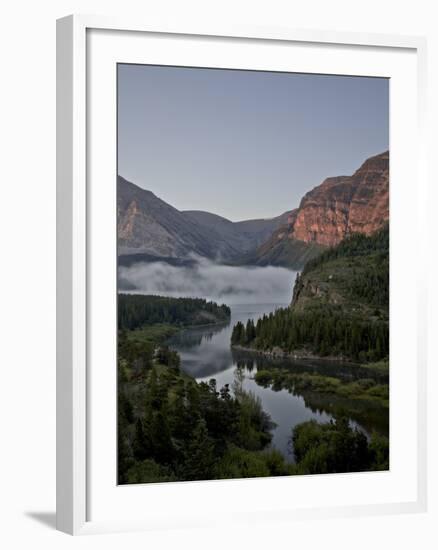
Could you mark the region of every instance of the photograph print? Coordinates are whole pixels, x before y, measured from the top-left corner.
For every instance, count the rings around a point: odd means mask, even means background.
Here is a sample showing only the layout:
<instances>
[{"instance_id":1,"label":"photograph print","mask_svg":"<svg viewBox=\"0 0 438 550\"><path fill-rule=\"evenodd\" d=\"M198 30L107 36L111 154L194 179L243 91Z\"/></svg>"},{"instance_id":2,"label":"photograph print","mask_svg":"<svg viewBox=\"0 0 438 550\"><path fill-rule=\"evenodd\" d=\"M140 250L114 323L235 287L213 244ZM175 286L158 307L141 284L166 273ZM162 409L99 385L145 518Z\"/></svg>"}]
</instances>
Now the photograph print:
<instances>
[{"instance_id":1,"label":"photograph print","mask_svg":"<svg viewBox=\"0 0 438 550\"><path fill-rule=\"evenodd\" d=\"M389 469L389 82L388 78L165 66L118 64L117 73L117 218L118 268L117 386L118 484L134 484L380 471Z\"/></svg>"}]
</instances>

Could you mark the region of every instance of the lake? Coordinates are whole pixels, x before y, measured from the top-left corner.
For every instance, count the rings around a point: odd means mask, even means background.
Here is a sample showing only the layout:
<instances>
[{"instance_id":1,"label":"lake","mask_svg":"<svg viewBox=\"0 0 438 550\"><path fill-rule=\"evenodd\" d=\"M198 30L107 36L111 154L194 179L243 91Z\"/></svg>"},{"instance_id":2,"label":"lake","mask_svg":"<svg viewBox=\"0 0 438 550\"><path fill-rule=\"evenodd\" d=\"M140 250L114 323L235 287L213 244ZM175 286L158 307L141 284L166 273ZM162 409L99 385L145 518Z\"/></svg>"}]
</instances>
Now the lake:
<instances>
[{"instance_id":1,"label":"lake","mask_svg":"<svg viewBox=\"0 0 438 550\"><path fill-rule=\"evenodd\" d=\"M254 268L246 267L226 266L204 260L192 266L179 267L161 263L144 263L121 269L119 274L125 284L134 288L133 292L179 297L200 297L229 305L231 309L231 318L228 324L187 329L176 335L167 343L181 355L181 368L198 381L208 381L215 378L219 389L227 383L231 388L238 372L243 378L243 388L259 397L263 407L276 425L273 431L272 445L282 452L287 461L294 462L290 439L293 427L302 422L312 419L321 422L330 421L335 410L348 410L351 424L368 434L374 430L387 436L389 428L388 414L382 414L381 407L345 399L326 394L294 394L285 389L274 389L258 385L253 378L258 368L275 367L292 369L298 372L309 372L338 377L349 380L374 377L371 373L355 365L317 360L306 360L278 359L230 349L232 327L239 321L245 323L250 318L256 321L261 316L290 303L296 272L271 266Z\"/></svg>"},{"instance_id":2,"label":"lake","mask_svg":"<svg viewBox=\"0 0 438 550\"><path fill-rule=\"evenodd\" d=\"M218 388L228 384L233 385L238 367L244 376L243 385L244 389L252 392L261 398L263 408L270 416L277 426L273 430L272 445L282 452L287 460L293 462L293 458L289 442L292 428L297 424L312 419L323 422L330 420L332 416L320 410L313 410L305 401L302 396L294 395L284 389L277 391L260 386L254 381L253 376L258 364L276 361L265 358L257 357L251 358L246 354L231 352L230 341L232 328L239 320L245 323L249 317L257 321L259 317L287 304L236 304L231 306L231 321L228 325L188 329L176 334L169 342L170 346L180 353L181 359L181 368L198 381L207 381L212 378L216 379Z\"/></svg>"}]
</instances>

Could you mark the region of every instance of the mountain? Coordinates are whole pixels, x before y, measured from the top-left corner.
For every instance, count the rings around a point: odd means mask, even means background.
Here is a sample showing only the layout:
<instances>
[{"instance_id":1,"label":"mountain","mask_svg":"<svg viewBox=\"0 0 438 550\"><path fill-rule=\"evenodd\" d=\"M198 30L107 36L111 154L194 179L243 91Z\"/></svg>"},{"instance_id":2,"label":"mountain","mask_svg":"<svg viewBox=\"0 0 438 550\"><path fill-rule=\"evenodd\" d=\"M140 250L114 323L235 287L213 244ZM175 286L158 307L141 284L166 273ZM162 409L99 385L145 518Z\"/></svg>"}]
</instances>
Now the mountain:
<instances>
[{"instance_id":1,"label":"mountain","mask_svg":"<svg viewBox=\"0 0 438 550\"><path fill-rule=\"evenodd\" d=\"M361 233L369 235L382 228L389 218L389 151L370 158L351 176L341 176L327 179L320 185L305 195L302 200L292 230L294 238L307 242L313 242L326 246L333 246L337 244L347 236L353 233Z\"/></svg>"},{"instance_id":2,"label":"mountain","mask_svg":"<svg viewBox=\"0 0 438 550\"><path fill-rule=\"evenodd\" d=\"M275 218L234 222L212 213L200 211L179 211L159 198L151 192L141 188L119 176L117 204L118 212L118 249L122 263L132 263L136 257L145 261L152 261L157 258L174 263L176 258L185 260L193 254L215 260L229 261L241 256L262 243L281 225L287 221L288 212Z\"/></svg>"},{"instance_id":3,"label":"mountain","mask_svg":"<svg viewBox=\"0 0 438 550\"><path fill-rule=\"evenodd\" d=\"M240 254L247 252L254 249L264 243L271 236L274 231L287 222L289 213L287 212L274 218L268 219L257 219L234 222L222 217L208 212L200 211L183 211L183 214L187 216L193 221L202 226L204 231L212 231L217 234L235 250Z\"/></svg>"},{"instance_id":4,"label":"mountain","mask_svg":"<svg viewBox=\"0 0 438 550\"><path fill-rule=\"evenodd\" d=\"M366 160L352 176L329 177L305 195L301 201L299 208L291 212L287 223L275 231L270 239L243 261L260 265L273 264L299 268L308 260L314 257L326 248L336 245L349 235L356 233L371 235L385 225L389 218L389 152L385 152Z\"/></svg>"},{"instance_id":5,"label":"mountain","mask_svg":"<svg viewBox=\"0 0 438 550\"><path fill-rule=\"evenodd\" d=\"M207 257L211 257L215 254L208 240L204 238L198 225L174 208L157 197L151 192L140 188L132 183L119 176L117 193L118 227L118 249L119 255L130 254L148 254L152 256L167 257L183 257L192 253Z\"/></svg>"},{"instance_id":6,"label":"mountain","mask_svg":"<svg viewBox=\"0 0 438 550\"><path fill-rule=\"evenodd\" d=\"M370 319L388 320L389 314L389 227L386 223L381 229L368 236L363 233L357 233L353 234L334 247L327 249L316 258L306 263L301 274L296 277L291 305L292 309L296 312L304 312L310 308L331 307L342 311L343 317L359 317L363 320Z\"/></svg>"},{"instance_id":7,"label":"mountain","mask_svg":"<svg viewBox=\"0 0 438 550\"><path fill-rule=\"evenodd\" d=\"M259 219L234 222L212 213L201 211L179 211L151 193L118 176L118 238L119 254L128 264L138 260L151 261L157 258L166 261L186 261L195 255L238 265L276 265L300 269L309 260L315 257L328 247L335 246L348 236L357 233L371 235L387 223L389 216L389 151L366 160L353 175L329 177L303 197L298 208L271 219Z\"/></svg>"}]
</instances>

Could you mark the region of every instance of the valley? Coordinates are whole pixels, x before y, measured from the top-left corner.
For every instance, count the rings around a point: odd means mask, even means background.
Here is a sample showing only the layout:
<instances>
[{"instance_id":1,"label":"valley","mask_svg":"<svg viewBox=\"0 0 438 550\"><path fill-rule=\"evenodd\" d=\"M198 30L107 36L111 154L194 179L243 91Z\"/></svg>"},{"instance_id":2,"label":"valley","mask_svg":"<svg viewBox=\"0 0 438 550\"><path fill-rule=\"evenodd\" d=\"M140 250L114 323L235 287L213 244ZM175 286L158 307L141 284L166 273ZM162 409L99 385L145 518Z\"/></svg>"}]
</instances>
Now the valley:
<instances>
[{"instance_id":1,"label":"valley","mask_svg":"<svg viewBox=\"0 0 438 550\"><path fill-rule=\"evenodd\" d=\"M305 195L297 208L292 208L271 219L258 219L233 222L215 214L203 211L180 211L162 200L151 192L143 189L119 176L117 185L118 191L118 250L120 263L140 261L187 262L202 258L224 264L258 266L273 265L297 270L325 249L337 244L350 234L359 233L369 235L383 227L389 218L389 154L386 152L367 159L352 176L329 177Z\"/></svg>"},{"instance_id":2,"label":"valley","mask_svg":"<svg viewBox=\"0 0 438 550\"><path fill-rule=\"evenodd\" d=\"M388 153L366 160L353 175L329 178L304 196L299 206L274 218L234 222L205 211L179 211L152 194L119 177L118 185L119 377L119 484L378 470L389 469L389 298Z\"/></svg>"}]
</instances>

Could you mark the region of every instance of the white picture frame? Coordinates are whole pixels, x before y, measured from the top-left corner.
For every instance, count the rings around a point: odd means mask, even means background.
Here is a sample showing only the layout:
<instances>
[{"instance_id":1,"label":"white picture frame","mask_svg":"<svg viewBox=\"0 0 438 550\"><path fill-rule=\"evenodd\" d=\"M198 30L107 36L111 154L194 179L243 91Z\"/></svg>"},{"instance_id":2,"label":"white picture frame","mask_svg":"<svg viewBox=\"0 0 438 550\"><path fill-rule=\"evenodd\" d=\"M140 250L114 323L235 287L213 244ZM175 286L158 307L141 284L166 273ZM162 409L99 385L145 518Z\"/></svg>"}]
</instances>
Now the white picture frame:
<instances>
[{"instance_id":1,"label":"white picture frame","mask_svg":"<svg viewBox=\"0 0 438 550\"><path fill-rule=\"evenodd\" d=\"M192 513L178 515L177 509L168 511L160 503L160 492L181 499L207 499L213 491L219 502L221 490L230 491L231 483L235 492L247 493L249 503L262 487L273 496L284 479L230 481L156 485L147 494L158 500L153 514L132 517L127 513L119 516L116 507L90 517L91 502L90 488L93 483L92 431L90 424L96 395L90 371L91 347L93 322L90 315L94 284L90 271L91 236L96 213L92 207L90 181L96 176L90 166L90 157L95 151L90 132L90 71L97 65L90 56L90 31L104 32L107 47L113 40L109 34L134 33L136 37L159 37L164 40L215 40L238 49L240 44L260 44L263 48L293 45L345 48L365 48L375 56L393 52L406 52L415 57L409 84L418 103L411 105L414 136L409 143L399 145L400 157L404 147L415 142L415 150L408 169L415 182L410 189L417 203L416 214L419 224L412 229L417 242L425 242L425 146L423 140L423 127L425 115L425 40L417 37L339 33L335 32L263 28L175 28L169 27L151 28L141 22L102 17L74 15L58 20L57 25L57 528L67 533L78 534L187 525L208 525L209 521L194 509ZM386 495L375 502L351 498L329 506L322 500L302 504L282 502L275 508L253 507L240 516L240 521L259 521L263 519L308 518L421 511L426 509L426 350L425 309L426 293L424 272L418 267L416 292L408 308L417 317L414 326L417 337L410 357L416 357L412 400L415 404L415 422L411 432L417 437L410 467L412 482L404 498ZM351 474L343 477L315 476L311 478L331 478L324 480L300 479L300 485L312 483L312 490L332 491L337 483L357 483ZM136 498L144 500L145 486L135 486ZM111 151L116 139L113 134L107 147L102 145L104 152ZM393 206L401 211L406 203L400 198ZM102 487L102 500L112 500ZM160 60L160 49L155 49L153 58ZM127 60L131 46L127 45L123 60ZM363 476L357 487L370 483ZM266 67L270 66L269 51L264 62ZM416 252L420 257L424 252L420 246ZM397 401L398 395L391 393L391 400ZM395 160L394 167L396 179L398 166ZM99 440L98 447L108 444ZM123 488L125 501L128 488ZM101 490L97 484L93 494ZM107 403L114 397L106 395ZM100 121L96 117L92 128Z\"/></svg>"}]
</instances>

